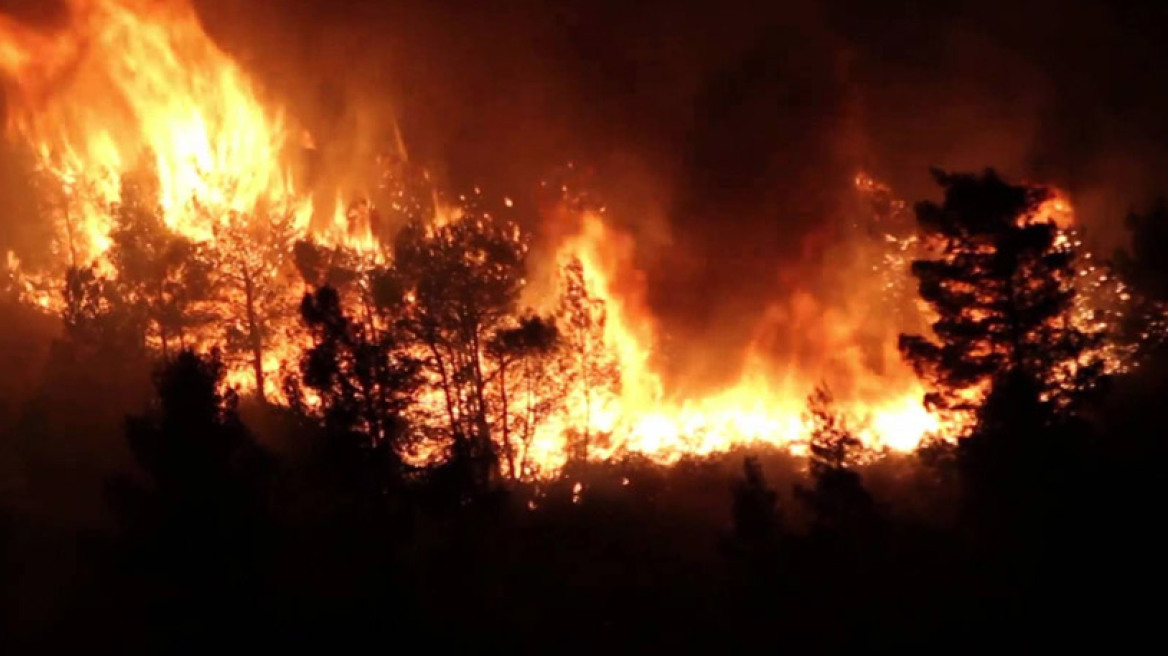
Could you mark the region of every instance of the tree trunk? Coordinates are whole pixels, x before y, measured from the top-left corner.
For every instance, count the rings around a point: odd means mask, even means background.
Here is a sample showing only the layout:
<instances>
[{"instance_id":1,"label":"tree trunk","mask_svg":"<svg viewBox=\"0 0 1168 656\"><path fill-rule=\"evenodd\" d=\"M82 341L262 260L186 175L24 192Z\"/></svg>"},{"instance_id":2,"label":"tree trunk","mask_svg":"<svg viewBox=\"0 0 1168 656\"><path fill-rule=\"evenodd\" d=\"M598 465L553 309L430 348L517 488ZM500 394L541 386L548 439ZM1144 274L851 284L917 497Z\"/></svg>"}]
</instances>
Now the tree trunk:
<instances>
[{"instance_id":1,"label":"tree trunk","mask_svg":"<svg viewBox=\"0 0 1168 656\"><path fill-rule=\"evenodd\" d=\"M511 441L510 429L508 418L509 406L506 382L506 357L501 355L499 372L500 376L500 390L502 434L504 449L508 464L508 470L510 477L514 480L518 478L517 474L513 447Z\"/></svg>"},{"instance_id":2,"label":"tree trunk","mask_svg":"<svg viewBox=\"0 0 1168 656\"><path fill-rule=\"evenodd\" d=\"M257 399L262 403L266 402L264 386L265 380L263 368L263 345L259 322L255 306L255 290L253 278L250 274L245 272L244 279L244 284L246 311L246 317L248 324L248 331L255 381Z\"/></svg>"},{"instance_id":3,"label":"tree trunk","mask_svg":"<svg viewBox=\"0 0 1168 656\"><path fill-rule=\"evenodd\" d=\"M77 264L77 255L75 242L73 222L69 206L68 197L64 202L64 219L70 259L70 267L76 268Z\"/></svg>"},{"instance_id":4,"label":"tree trunk","mask_svg":"<svg viewBox=\"0 0 1168 656\"><path fill-rule=\"evenodd\" d=\"M477 328L473 335L472 343L473 349L471 353L474 377L474 391L477 408L475 420L478 426L478 446L483 450L481 455L489 460L484 462L483 483L488 484L493 476L499 473L498 461L493 457L493 444L491 439L485 391L485 379L482 368L482 356Z\"/></svg>"},{"instance_id":5,"label":"tree trunk","mask_svg":"<svg viewBox=\"0 0 1168 656\"><path fill-rule=\"evenodd\" d=\"M460 432L455 411L455 406L450 382L446 372L446 366L436 343L432 342L427 342L432 354L437 365L444 397L449 424L453 439L457 440L465 437Z\"/></svg>"},{"instance_id":6,"label":"tree trunk","mask_svg":"<svg viewBox=\"0 0 1168 656\"><path fill-rule=\"evenodd\" d=\"M594 382L590 369L589 350L586 342L582 342L581 351L581 370L583 379L584 403L584 425L581 443L579 449L579 456L582 462L586 462L588 458L588 450L590 438L592 411L592 386ZM586 334L584 340L589 339Z\"/></svg>"},{"instance_id":7,"label":"tree trunk","mask_svg":"<svg viewBox=\"0 0 1168 656\"><path fill-rule=\"evenodd\" d=\"M158 315L158 321L163 358L165 360L169 360L168 337L164 316L166 304L164 287L164 282L160 280L158 284L158 304L159 308Z\"/></svg>"}]
</instances>

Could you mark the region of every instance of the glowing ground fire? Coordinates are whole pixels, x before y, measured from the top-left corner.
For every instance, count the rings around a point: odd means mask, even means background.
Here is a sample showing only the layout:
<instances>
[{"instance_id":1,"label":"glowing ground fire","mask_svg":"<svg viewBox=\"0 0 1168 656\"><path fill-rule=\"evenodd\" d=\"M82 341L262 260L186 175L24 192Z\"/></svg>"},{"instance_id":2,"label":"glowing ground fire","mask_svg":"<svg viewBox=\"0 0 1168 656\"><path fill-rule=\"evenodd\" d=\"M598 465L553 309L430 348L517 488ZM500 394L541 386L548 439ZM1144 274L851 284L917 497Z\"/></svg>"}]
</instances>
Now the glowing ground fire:
<instances>
[{"instance_id":1,"label":"glowing ground fire","mask_svg":"<svg viewBox=\"0 0 1168 656\"><path fill-rule=\"evenodd\" d=\"M231 365L228 382L246 392L260 388L270 400L280 400L279 372L293 370L306 340L294 317L282 319L262 346L252 318L266 304L293 306L304 289L291 266L291 244L298 238L343 249L372 262L387 258L367 227L354 233L350 224L357 215L343 200L329 217L313 216L311 199L297 189L290 151L300 143L282 112L265 102L246 74L204 32L193 9L183 1L116 0L69 0L66 25L37 30L0 14L0 73L9 103L7 134L30 145L40 171L55 183L50 215L55 225L56 269L25 271L17 254L8 253L8 267L28 301L59 311L61 274L66 267L94 265L107 275L117 275L108 258L115 228L112 208L122 203L128 177L144 167L157 174L156 202L169 232L222 253L219 261L234 275L234 292L206 301L228 317L228 331L255 342L247 357ZM911 450L928 434L951 435L961 429L960 421L928 412L922 405L924 389L895 351L896 325L889 325L880 354L881 374L865 364L858 345L865 318L849 306L825 307L807 294L766 309L740 375L731 386L695 397L674 395L655 364L658 329L637 280L631 237L612 228L599 211L576 215L577 228L554 249L561 296L534 302L552 309L568 295L588 303L559 304L554 316L573 344L557 365L572 371L553 409L530 421L518 454L522 476L555 473L568 460L572 442L584 439L587 459L606 459L636 453L664 462L760 442L800 449L809 437L804 400L829 369L847 379L847 389L838 390L837 403L863 441L874 449ZM855 297L880 297L890 287L912 285L908 264L915 251L915 237L881 232L863 265L878 273L856 287ZM784 367L765 354L776 325L796 324L817 336L820 360ZM223 329L168 336L160 325L149 343L166 351L169 342L206 349L223 340ZM1070 204L1060 195L1042 213L1066 230L1072 227ZM855 188L863 195L891 193L868 176L858 176ZM437 223L460 220L457 210L435 209ZM272 299L257 301L255 289L278 289ZM422 405L439 403L438 394L422 392ZM493 408L495 423L512 421Z\"/></svg>"}]
</instances>

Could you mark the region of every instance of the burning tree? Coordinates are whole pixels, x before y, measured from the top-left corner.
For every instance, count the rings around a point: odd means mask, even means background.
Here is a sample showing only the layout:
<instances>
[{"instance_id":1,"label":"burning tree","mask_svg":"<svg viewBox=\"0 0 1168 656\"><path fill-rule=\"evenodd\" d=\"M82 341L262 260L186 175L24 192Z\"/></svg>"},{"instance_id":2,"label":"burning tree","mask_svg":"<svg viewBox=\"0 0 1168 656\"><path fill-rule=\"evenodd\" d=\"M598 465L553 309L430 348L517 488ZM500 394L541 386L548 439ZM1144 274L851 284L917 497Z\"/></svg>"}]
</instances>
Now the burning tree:
<instances>
[{"instance_id":1,"label":"burning tree","mask_svg":"<svg viewBox=\"0 0 1168 656\"><path fill-rule=\"evenodd\" d=\"M162 209L157 203L158 194L156 180L147 174L123 179L121 200L111 207L115 226L111 233L113 244L107 256L117 272L117 284L121 297L143 318L145 330L154 329L164 357L169 356L171 341L177 338L180 347L185 346L187 330L209 323L213 318L204 305L211 298L210 267L197 245L169 230L164 221Z\"/></svg>"},{"instance_id":2,"label":"burning tree","mask_svg":"<svg viewBox=\"0 0 1168 656\"><path fill-rule=\"evenodd\" d=\"M67 270L63 287L64 304L62 314L66 337L74 344L92 350L105 350L131 352L140 352L142 348L141 336L144 329L139 315L125 310L130 305L122 301L116 282L97 273L93 267L72 267Z\"/></svg>"},{"instance_id":3,"label":"burning tree","mask_svg":"<svg viewBox=\"0 0 1168 656\"><path fill-rule=\"evenodd\" d=\"M514 226L484 215L464 218L443 225L412 223L401 230L394 243L394 268L383 287L382 300L399 292L401 312L398 324L423 355L424 369L440 392L442 411L455 453L475 464L476 480L483 484L497 466L491 428L492 410L490 383L494 373L487 348L492 337L511 325L523 279L526 248Z\"/></svg>"},{"instance_id":4,"label":"burning tree","mask_svg":"<svg viewBox=\"0 0 1168 656\"><path fill-rule=\"evenodd\" d=\"M560 335L553 321L536 316L521 317L518 326L499 330L488 344L488 349L495 362L498 394L498 423L500 427L503 449L508 465L508 474L515 480L527 470L527 454L538 427L564 400L567 390L562 380L557 381L556 355L560 345ZM517 460L516 437L523 450Z\"/></svg>"},{"instance_id":5,"label":"burning tree","mask_svg":"<svg viewBox=\"0 0 1168 656\"><path fill-rule=\"evenodd\" d=\"M226 353L246 360L252 368L256 396L263 401L265 397L265 357L281 323L293 316L286 286L287 274L286 267L296 234L290 212L273 212L258 208L251 214L228 212L218 221L213 222L213 247L210 252L222 309Z\"/></svg>"},{"instance_id":6,"label":"burning tree","mask_svg":"<svg viewBox=\"0 0 1168 656\"><path fill-rule=\"evenodd\" d=\"M578 418L580 428L573 428L569 446L569 457L581 461L587 460L589 446L592 439L591 430L599 394L606 390L618 392L619 378L619 367L611 351L607 348L604 335L607 318L605 302L590 292L584 277L583 263L577 258L572 258L561 270L561 294L557 314L564 327L564 353L568 363L568 379L582 396L579 405L584 415Z\"/></svg>"},{"instance_id":7,"label":"burning tree","mask_svg":"<svg viewBox=\"0 0 1168 656\"><path fill-rule=\"evenodd\" d=\"M332 287L322 287L312 294L307 294L301 305L301 316L312 333L314 344L302 357L301 368L304 384L318 395L326 431L332 440L342 440L366 454L381 454L393 471L399 469L400 461L398 455L407 427L404 411L412 404L417 387L419 363L401 350L393 332L378 330L353 321L344 313L338 293Z\"/></svg>"},{"instance_id":8,"label":"burning tree","mask_svg":"<svg viewBox=\"0 0 1168 656\"><path fill-rule=\"evenodd\" d=\"M945 192L943 203L923 202L916 207L917 220L933 258L913 261L912 272L919 282L919 293L936 314L932 326L935 340L919 335L901 335L900 347L904 356L933 388L925 402L932 407L953 410L973 410L994 386L1008 379L1031 380L1042 401L1063 409L1097 381L1103 365L1094 350L1102 335L1079 327L1072 316L1075 298L1076 254L1055 223L1043 213L1043 203L1052 197L1046 188L1006 184L992 169L981 175L933 173Z\"/></svg>"}]
</instances>

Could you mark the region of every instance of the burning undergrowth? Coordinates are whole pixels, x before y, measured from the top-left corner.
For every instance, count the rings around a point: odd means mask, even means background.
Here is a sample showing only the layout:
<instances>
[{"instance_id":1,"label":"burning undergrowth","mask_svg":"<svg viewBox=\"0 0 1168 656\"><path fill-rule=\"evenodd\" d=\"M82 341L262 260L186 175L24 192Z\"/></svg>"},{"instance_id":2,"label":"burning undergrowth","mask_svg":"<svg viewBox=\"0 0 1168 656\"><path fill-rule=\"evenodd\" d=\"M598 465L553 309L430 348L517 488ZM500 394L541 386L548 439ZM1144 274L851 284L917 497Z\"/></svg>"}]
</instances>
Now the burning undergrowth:
<instances>
[{"instance_id":1,"label":"burning undergrowth","mask_svg":"<svg viewBox=\"0 0 1168 656\"><path fill-rule=\"evenodd\" d=\"M302 184L303 170L317 145L256 89L243 70L205 35L190 6L132 0L71 0L68 25L37 29L0 16L0 66L9 103L7 133L29 152L40 221L51 237L7 253L6 284L15 298L64 317L68 326L118 332L130 346L166 356L184 348L223 353L227 386L398 446L408 461L440 461L459 449L497 450L502 472L516 479L553 475L571 461L611 460L638 454L663 463L761 442L804 452L813 429L805 400L821 384L834 391L834 406L871 452L912 450L928 436L955 437L968 428L968 419L924 407L925 385L900 356L897 335L924 332L933 318L918 300L910 263L939 247L916 230L911 211L888 187L864 174L857 174L841 214L804 241L809 260L793 281L776 267L773 295L735 343L712 342L680 357L663 347L670 339L653 311L636 238L598 199L564 183L550 186L537 232L519 228L513 201L479 190L450 194L398 150L368 161L360 181L328 189ZM1075 325L1106 331L1116 327L1131 296L1123 284L1084 255L1076 283ZM1057 225L1060 249L1081 250L1069 201L1056 192L1028 219ZM729 375L711 385L685 363L730 360ZM1133 349L1112 339L1102 349L1109 372L1127 367ZM400 422L382 421L387 407Z\"/></svg>"}]
</instances>

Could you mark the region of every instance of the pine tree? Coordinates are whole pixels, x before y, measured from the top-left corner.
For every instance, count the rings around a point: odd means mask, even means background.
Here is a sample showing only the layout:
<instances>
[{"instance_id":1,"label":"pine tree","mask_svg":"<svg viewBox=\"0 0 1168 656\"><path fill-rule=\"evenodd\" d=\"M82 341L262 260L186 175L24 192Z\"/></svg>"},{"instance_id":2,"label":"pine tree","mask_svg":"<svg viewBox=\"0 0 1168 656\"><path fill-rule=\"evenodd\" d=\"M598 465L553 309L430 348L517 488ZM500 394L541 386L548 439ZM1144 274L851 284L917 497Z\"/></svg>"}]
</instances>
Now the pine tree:
<instances>
[{"instance_id":1,"label":"pine tree","mask_svg":"<svg viewBox=\"0 0 1168 656\"><path fill-rule=\"evenodd\" d=\"M233 395L220 393L223 368L216 352L206 358L184 349L155 372L156 402L147 413L126 419L126 438L143 476L123 476L112 481L109 489L112 505L121 523L122 555L131 571L141 576L150 604L145 608L147 624L156 632L189 631L192 625L213 625L237 632L253 623L262 565L270 555L268 502L271 460L240 420Z\"/></svg>"},{"instance_id":2,"label":"pine tree","mask_svg":"<svg viewBox=\"0 0 1168 656\"><path fill-rule=\"evenodd\" d=\"M1065 408L1098 382L1103 363L1092 351L1102 336L1079 328L1073 318L1075 266L1075 253L1056 225L1040 212L1050 193L1045 188L1005 183L994 171L988 170L980 175L933 172L946 194L942 203L924 202L916 207L917 222L934 257L915 261L911 270L919 282L919 294L937 316L931 327L936 339L915 335L901 335L900 351L932 388L925 400L932 407L955 410L975 410L992 386L1010 376L1034 380L1043 403Z\"/></svg>"},{"instance_id":3,"label":"pine tree","mask_svg":"<svg viewBox=\"0 0 1168 656\"><path fill-rule=\"evenodd\" d=\"M211 297L210 266L195 243L169 230L164 221L162 209L157 203L157 181L148 171L123 178L121 199L111 207L114 223L111 235L113 244L107 256L116 270L119 297L132 305L145 321L146 337L155 337L164 357L170 356L171 345L186 346L187 333L211 322L214 316L204 307Z\"/></svg>"},{"instance_id":4,"label":"pine tree","mask_svg":"<svg viewBox=\"0 0 1168 656\"><path fill-rule=\"evenodd\" d=\"M400 475L400 457L407 431L406 411L413 402L418 383L419 362L403 353L391 332L373 330L352 320L344 314L337 291L329 287L322 287L312 294L306 295L301 305L301 316L314 338L314 345L304 354L301 364L304 385L317 394L326 435L333 453L344 452L344 458L364 471L350 472L365 477L371 485L382 487L377 480ZM366 468L360 463L372 464L373 468Z\"/></svg>"},{"instance_id":5,"label":"pine tree","mask_svg":"<svg viewBox=\"0 0 1168 656\"><path fill-rule=\"evenodd\" d=\"M268 371L264 363L272 341L278 336L280 328L292 323L295 315L294 301L290 302L284 283L291 274L290 258L294 241L294 217L288 212L258 208L251 214L229 212L214 223L214 238L211 253L216 287L220 301L225 339L225 355L242 358L252 368L255 393L261 401L265 398Z\"/></svg>"},{"instance_id":6,"label":"pine tree","mask_svg":"<svg viewBox=\"0 0 1168 656\"><path fill-rule=\"evenodd\" d=\"M484 487L499 471L498 455L492 432L492 366L487 347L492 337L512 321L523 284L526 247L514 225L484 214L463 217L442 225L414 223L405 226L394 242L393 271L381 279L380 304L391 304L403 310L397 325L424 356L424 371L442 393L447 437L453 440L452 453L468 460L477 486ZM391 290L399 297L391 300Z\"/></svg>"},{"instance_id":7,"label":"pine tree","mask_svg":"<svg viewBox=\"0 0 1168 656\"><path fill-rule=\"evenodd\" d=\"M853 468L858 462L863 443L848 426L844 418L835 408L833 396L824 385L813 390L807 401L807 420L810 425L811 437L809 445L809 471L813 484L810 488L796 487L796 495L807 507L811 514L813 529L820 534L847 535L870 528L875 517L875 506L873 500L863 485L861 477Z\"/></svg>"},{"instance_id":8,"label":"pine tree","mask_svg":"<svg viewBox=\"0 0 1168 656\"><path fill-rule=\"evenodd\" d=\"M733 523L735 539L745 547L773 551L781 526L777 493L767 485L758 457L751 456L745 458L743 464L744 477L735 484L733 491Z\"/></svg>"},{"instance_id":9,"label":"pine tree","mask_svg":"<svg viewBox=\"0 0 1168 656\"><path fill-rule=\"evenodd\" d=\"M576 257L562 265L560 272L560 297L556 315L562 327L564 346L563 353L569 383L581 391L582 397L579 406L582 416L572 418L579 428L572 428L569 437L569 459L582 462L587 461L590 447L597 436L592 434L594 418L593 414L601 402L603 395L619 393L620 378L618 364L604 343L607 320L605 301L589 291L582 262Z\"/></svg>"},{"instance_id":10,"label":"pine tree","mask_svg":"<svg viewBox=\"0 0 1168 656\"><path fill-rule=\"evenodd\" d=\"M513 479L518 479L524 474L527 449L539 425L563 399L567 391L563 381L555 380L554 357L560 346L560 335L554 321L530 314L520 318L517 326L498 330L488 345L488 351L494 360L498 410L495 414L501 438L503 454L508 464L508 475Z\"/></svg>"}]
</instances>

